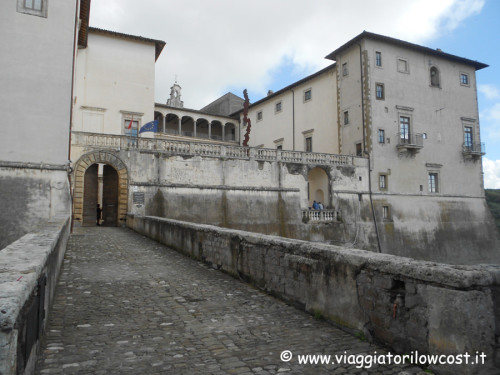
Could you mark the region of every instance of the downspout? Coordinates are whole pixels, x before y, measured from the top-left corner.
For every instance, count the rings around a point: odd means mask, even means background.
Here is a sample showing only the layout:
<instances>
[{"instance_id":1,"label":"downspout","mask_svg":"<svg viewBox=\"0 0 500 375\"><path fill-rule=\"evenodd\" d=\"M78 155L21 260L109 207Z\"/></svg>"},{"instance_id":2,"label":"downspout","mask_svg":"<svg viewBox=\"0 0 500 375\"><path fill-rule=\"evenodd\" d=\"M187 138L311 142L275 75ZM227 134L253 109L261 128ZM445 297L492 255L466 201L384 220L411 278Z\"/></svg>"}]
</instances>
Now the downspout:
<instances>
[{"instance_id":1,"label":"downspout","mask_svg":"<svg viewBox=\"0 0 500 375\"><path fill-rule=\"evenodd\" d=\"M371 158L369 152L366 151L366 139L365 128L365 114L364 101L363 78L363 70L362 55L362 51L360 43L357 44L359 48L360 56L360 76L361 100L362 114L363 146L363 153L368 156L368 164L369 172L368 176L369 188L369 195L372 214L373 219L375 227L376 234L377 240L378 252L381 253L380 235L379 234L378 226L374 210L372 195L371 169Z\"/></svg>"},{"instance_id":2,"label":"downspout","mask_svg":"<svg viewBox=\"0 0 500 375\"><path fill-rule=\"evenodd\" d=\"M73 233L74 217L74 209L73 194L71 178L72 171L71 164L71 153L72 133L72 129L73 109L75 73L76 59L77 50L76 49L76 42L78 34L79 19L78 17L79 11L80 1L76 1L75 8L75 24L73 46L72 55L72 77L71 86L70 109L69 129L68 146L68 171L67 169L68 176L69 190L71 202L70 233Z\"/></svg>"},{"instance_id":3,"label":"downspout","mask_svg":"<svg viewBox=\"0 0 500 375\"><path fill-rule=\"evenodd\" d=\"M294 91L295 90L291 89L292 93L292 127L293 133L292 137L293 141L293 151L295 151L295 106Z\"/></svg>"}]
</instances>

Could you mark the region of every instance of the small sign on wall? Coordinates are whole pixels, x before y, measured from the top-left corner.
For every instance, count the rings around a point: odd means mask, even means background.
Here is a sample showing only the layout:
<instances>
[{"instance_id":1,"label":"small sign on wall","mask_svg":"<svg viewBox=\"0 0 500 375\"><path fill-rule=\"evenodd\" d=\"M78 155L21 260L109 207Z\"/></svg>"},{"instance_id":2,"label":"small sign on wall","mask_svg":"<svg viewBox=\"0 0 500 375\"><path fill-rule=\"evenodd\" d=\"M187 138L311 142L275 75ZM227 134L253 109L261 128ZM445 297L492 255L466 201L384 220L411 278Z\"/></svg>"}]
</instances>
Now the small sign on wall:
<instances>
[{"instance_id":1,"label":"small sign on wall","mask_svg":"<svg viewBox=\"0 0 500 375\"><path fill-rule=\"evenodd\" d=\"M145 201L145 193L143 192L133 192L133 204L138 205L143 205Z\"/></svg>"}]
</instances>

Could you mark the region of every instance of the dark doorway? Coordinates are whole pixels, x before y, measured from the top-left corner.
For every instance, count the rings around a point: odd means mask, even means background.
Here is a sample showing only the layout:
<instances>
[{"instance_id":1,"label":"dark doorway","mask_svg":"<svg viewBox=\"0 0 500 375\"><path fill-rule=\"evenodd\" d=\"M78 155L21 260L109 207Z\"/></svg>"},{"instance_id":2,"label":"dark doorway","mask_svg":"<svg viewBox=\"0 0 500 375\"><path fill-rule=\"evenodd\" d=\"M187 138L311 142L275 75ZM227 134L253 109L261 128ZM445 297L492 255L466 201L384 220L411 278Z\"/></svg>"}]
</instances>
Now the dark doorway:
<instances>
[{"instance_id":1,"label":"dark doorway","mask_svg":"<svg viewBox=\"0 0 500 375\"><path fill-rule=\"evenodd\" d=\"M112 167L108 165L104 165L103 170L103 177L102 210L103 208L102 217L104 226L117 226L118 222L118 174L116 170Z\"/></svg>"},{"instance_id":2,"label":"dark doorway","mask_svg":"<svg viewBox=\"0 0 500 375\"><path fill-rule=\"evenodd\" d=\"M96 226L96 206L98 202L98 164L93 164L86 170L84 178L84 193L83 216L83 226Z\"/></svg>"}]
</instances>

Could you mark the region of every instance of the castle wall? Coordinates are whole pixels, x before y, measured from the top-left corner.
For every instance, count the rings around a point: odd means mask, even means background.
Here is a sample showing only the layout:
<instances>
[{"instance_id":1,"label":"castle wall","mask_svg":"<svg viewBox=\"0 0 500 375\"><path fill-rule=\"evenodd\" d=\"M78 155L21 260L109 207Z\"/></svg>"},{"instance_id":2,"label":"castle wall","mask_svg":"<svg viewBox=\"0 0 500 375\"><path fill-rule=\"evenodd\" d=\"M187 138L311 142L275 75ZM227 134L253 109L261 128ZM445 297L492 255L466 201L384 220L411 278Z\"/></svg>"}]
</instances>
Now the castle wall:
<instances>
[{"instance_id":1,"label":"castle wall","mask_svg":"<svg viewBox=\"0 0 500 375\"><path fill-rule=\"evenodd\" d=\"M500 261L498 234L483 197L472 197L369 193L369 181L368 160L363 158L341 157L332 163L316 162L324 155L296 153L297 162L288 162L289 152L272 150L272 155L261 149L196 143L167 142L158 140L140 139L138 149L124 147L127 140L123 139L124 144L116 143L114 150L108 149L107 154L116 156L128 176L127 203L126 211L132 214L154 216L305 240L322 242L426 260L463 264L496 263ZM308 209L310 202L308 191L310 171L315 168L321 168L328 178L329 202L323 202L338 214L337 218L326 220L311 220ZM72 150L86 160L89 155L100 155L104 153L92 147L74 145ZM94 162L109 164L110 157L105 157ZM78 134L73 138L77 143L87 135ZM82 183L83 171L78 167L80 175L75 181ZM176 147L177 151L169 152L170 147ZM75 194L75 208L79 198ZM387 206L387 217L382 216Z\"/></svg>"},{"instance_id":2,"label":"castle wall","mask_svg":"<svg viewBox=\"0 0 500 375\"><path fill-rule=\"evenodd\" d=\"M0 216L0 250L45 222L59 215L69 215L71 208L71 199L69 193L69 184L66 170L39 169L34 166L27 168L28 164L12 164L8 168L4 164L0 169L0 195L2 199L2 208Z\"/></svg>"}]
</instances>

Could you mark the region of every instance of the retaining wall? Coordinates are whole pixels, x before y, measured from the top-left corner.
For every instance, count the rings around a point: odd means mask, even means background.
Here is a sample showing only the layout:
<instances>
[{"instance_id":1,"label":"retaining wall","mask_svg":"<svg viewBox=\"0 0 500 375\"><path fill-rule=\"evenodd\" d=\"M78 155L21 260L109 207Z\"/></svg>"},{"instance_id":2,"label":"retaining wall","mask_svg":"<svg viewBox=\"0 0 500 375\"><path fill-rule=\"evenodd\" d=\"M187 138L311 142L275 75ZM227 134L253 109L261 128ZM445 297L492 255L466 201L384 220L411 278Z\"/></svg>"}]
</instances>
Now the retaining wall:
<instances>
[{"instance_id":1,"label":"retaining wall","mask_svg":"<svg viewBox=\"0 0 500 375\"><path fill-rule=\"evenodd\" d=\"M68 217L46 223L37 230L25 235L21 238L0 251L0 375L23 374L33 374L36 361L36 355L46 322L49 309L53 298L58 276L65 252L70 230L70 221Z\"/></svg>"},{"instance_id":2,"label":"retaining wall","mask_svg":"<svg viewBox=\"0 0 500 375\"><path fill-rule=\"evenodd\" d=\"M349 329L363 332L366 336L389 346L399 353L419 353L455 355L469 353L473 358L477 352L487 354L486 364L453 366L441 365L430 367L440 374L498 374L500 370L497 351L497 341L500 334L500 267L491 265L475 266L456 266L415 260L396 256L222 228L161 218L129 215L126 223L132 229L194 258L202 260L221 270L250 282L268 292Z\"/></svg>"}]
</instances>

